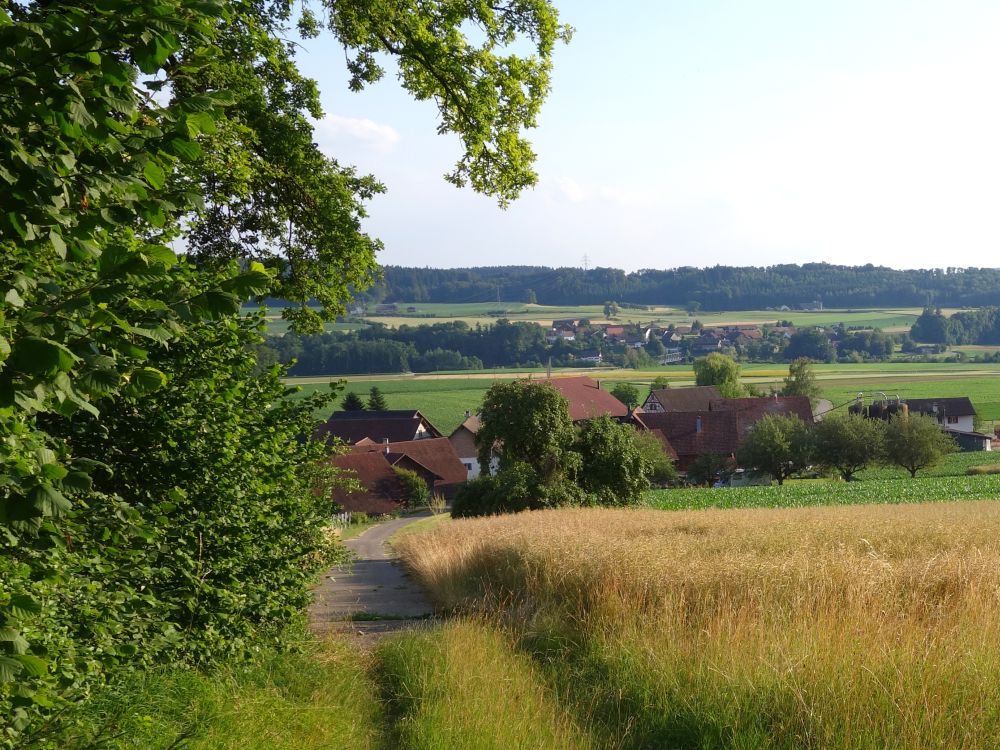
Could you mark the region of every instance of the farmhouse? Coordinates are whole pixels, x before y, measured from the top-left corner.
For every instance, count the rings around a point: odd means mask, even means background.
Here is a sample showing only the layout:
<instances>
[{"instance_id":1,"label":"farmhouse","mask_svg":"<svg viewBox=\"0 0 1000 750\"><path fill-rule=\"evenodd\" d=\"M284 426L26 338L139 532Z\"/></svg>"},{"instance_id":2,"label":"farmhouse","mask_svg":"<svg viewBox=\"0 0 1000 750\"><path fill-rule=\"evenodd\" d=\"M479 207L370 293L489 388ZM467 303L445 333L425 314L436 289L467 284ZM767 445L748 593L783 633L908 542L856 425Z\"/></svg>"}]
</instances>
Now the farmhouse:
<instances>
[{"instance_id":1,"label":"farmhouse","mask_svg":"<svg viewBox=\"0 0 1000 750\"><path fill-rule=\"evenodd\" d=\"M569 410L571 419L576 422L607 415L623 421L629 417L629 409L608 391L603 389L598 381L585 376L573 377L553 378L547 381L553 387L569 402Z\"/></svg>"},{"instance_id":2,"label":"farmhouse","mask_svg":"<svg viewBox=\"0 0 1000 750\"><path fill-rule=\"evenodd\" d=\"M643 411L647 413L666 412L687 412L703 410L707 411L711 401L721 399L721 394L716 386L694 386L696 387L661 389L652 390L642 406Z\"/></svg>"},{"instance_id":3,"label":"farmhouse","mask_svg":"<svg viewBox=\"0 0 1000 750\"><path fill-rule=\"evenodd\" d=\"M355 472L363 488L363 492L335 492L335 498L346 510L373 513L391 512L384 509L387 503L395 503L395 511L403 500L402 488L391 469L398 468L413 471L423 478L431 492L439 493L450 499L456 487L467 479L467 471L447 438L428 438L420 440L376 443L367 440L355 445L348 454L334 457L332 461L335 466Z\"/></svg>"},{"instance_id":4,"label":"farmhouse","mask_svg":"<svg viewBox=\"0 0 1000 750\"><path fill-rule=\"evenodd\" d=\"M409 441L443 437L442 433L417 410L402 410L376 411L335 411L326 422L318 428L314 436L317 439L339 439L350 444L355 444L367 439L376 443Z\"/></svg>"},{"instance_id":5,"label":"farmhouse","mask_svg":"<svg viewBox=\"0 0 1000 750\"><path fill-rule=\"evenodd\" d=\"M479 417L467 411L465 420L451 434L448 438L467 472L467 478L472 479L480 475L481 469L478 459L478 451L475 441L475 436L481 425Z\"/></svg>"},{"instance_id":6,"label":"farmhouse","mask_svg":"<svg viewBox=\"0 0 1000 750\"><path fill-rule=\"evenodd\" d=\"M677 466L680 471L686 471L695 460L704 455L716 455L732 458L752 426L767 414L782 416L795 416L807 422L813 421L809 399L803 396L723 399L714 387L706 387L666 390L671 395L686 391L700 391L696 393L688 393L667 403L673 407L683 407L688 404L699 406L705 404L707 408L672 408L668 410L650 411L637 416L637 421L671 448L669 452L677 456ZM714 398L708 389L716 390Z\"/></svg>"},{"instance_id":7,"label":"farmhouse","mask_svg":"<svg viewBox=\"0 0 1000 750\"><path fill-rule=\"evenodd\" d=\"M918 413L934 417L943 428L950 431L973 432L976 413L969 397L952 397L948 398L905 399L910 413Z\"/></svg>"}]
</instances>

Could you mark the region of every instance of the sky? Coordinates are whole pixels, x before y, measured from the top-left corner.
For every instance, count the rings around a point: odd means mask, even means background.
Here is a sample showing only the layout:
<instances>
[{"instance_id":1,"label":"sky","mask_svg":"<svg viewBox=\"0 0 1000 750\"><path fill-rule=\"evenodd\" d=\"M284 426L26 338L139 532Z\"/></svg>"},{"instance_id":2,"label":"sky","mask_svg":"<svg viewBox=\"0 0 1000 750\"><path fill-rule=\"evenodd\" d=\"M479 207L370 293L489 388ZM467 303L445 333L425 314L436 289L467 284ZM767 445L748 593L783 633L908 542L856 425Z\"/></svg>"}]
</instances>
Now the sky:
<instances>
[{"instance_id":1,"label":"sky","mask_svg":"<svg viewBox=\"0 0 1000 750\"><path fill-rule=\"evenodd\" d=\"M435 105L412 100L396 81L394 71L361 93L348 92L343 52L328 35L306 42L299 67L319 82L326 117L316 124L316 140L326 153L382 180L388 192L371 202L364 230L384 241L381 264L440 267L487 265L607 266L626 269L820 262L913 268L1000 266L1000 2L897 0L784 1L666 0L554 0L561 19L576 29L571 43L555 49L552 91L529 138L536 152L539 183L504 211L491 199L443 181L462 150L455 135L438 135Z\"/></svg>"}]
</instances>

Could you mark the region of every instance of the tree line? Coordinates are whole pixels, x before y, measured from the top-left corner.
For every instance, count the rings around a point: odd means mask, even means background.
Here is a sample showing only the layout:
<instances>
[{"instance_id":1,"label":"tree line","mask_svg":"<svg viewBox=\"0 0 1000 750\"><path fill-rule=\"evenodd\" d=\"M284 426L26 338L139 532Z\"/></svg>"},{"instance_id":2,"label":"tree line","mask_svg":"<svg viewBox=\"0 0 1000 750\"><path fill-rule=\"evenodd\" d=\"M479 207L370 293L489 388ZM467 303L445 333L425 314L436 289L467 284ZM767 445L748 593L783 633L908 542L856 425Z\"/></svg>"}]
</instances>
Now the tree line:
<instances>
[{"instance_id":1,"label":"tree line","mask_svg":"<svg viewBox=\"0 0 1000 750\"><path fill-rule=\"evenodd\" d=\"M940 308L926 308L911 327L910 338L916 342L948 345L955 344L1000 344L1000 308L993 305L976 310L955 312L951 317L945 315Z\"/></svg>"},{"instance_id":2,"label":"tree line","mask_svg":"<svg viewBox=\"0 0 1000 750\"><path fill-rule=\"evenodd\" d=\"M993 304L1000 284L1000 269L960 268L898 270L874 265L856 266L813 263L754 267L717 266L708 268L682 267L663 270L647 269L630 273L611 268L588 269L511 266L444 269L386 266L383 279L358 297L367 303L394 302L468 303L473 302L536 303L548 305L598 305L612 299L633 304L691 306L706 310L761 309L819 301L831 308L871 307L978 306Z\"/></svg>"}]
</instances>

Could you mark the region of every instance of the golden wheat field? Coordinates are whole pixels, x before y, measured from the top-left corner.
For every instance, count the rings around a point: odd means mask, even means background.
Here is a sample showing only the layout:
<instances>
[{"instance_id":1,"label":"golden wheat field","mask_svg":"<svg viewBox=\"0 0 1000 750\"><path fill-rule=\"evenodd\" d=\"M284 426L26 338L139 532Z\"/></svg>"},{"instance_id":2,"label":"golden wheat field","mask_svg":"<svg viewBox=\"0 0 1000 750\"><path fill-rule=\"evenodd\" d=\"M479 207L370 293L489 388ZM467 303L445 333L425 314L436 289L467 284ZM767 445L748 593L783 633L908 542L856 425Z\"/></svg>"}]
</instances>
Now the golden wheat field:
<instances>
[{"instance_id":1,"label":"golden wheat field","mask_svg":"<svg viewBox=\"0 0 1000 750\"><path fill-rule=\"evenodd\" d=\"M583 509L540 512L455 522L398 542L404 560L444 608L471 613L513 634L525 651L532 654L561 700L610 747L757 747L980 748L1000 746L1000 505L989 501L909 506L860 506L805 509L677 512Z\"/></svg>"}]
</instances>

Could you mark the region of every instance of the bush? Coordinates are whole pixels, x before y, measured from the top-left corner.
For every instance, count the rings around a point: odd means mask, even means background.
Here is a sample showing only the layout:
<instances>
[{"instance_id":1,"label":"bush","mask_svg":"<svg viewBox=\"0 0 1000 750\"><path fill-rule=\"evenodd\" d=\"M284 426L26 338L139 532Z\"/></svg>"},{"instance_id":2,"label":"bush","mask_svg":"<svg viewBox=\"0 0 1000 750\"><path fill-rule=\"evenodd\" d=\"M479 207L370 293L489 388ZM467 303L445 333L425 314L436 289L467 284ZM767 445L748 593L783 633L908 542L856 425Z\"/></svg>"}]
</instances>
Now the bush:
<instances>
[{"instance_id":1,"label":"bush","mask_svg":"<svg viewBox=\"0 0 1000 750\"><path fill-rule=\"evenodd\" d=\"M576 484L568 482L540 483L532 467L520 461L492 475L483 475L467 482L459 487L452 505L452 516L458 518L491 515L574 505L588 504L592 502Z\"/></svg>"},{"instance_id":2,"label":"bush","mask_svg":"<svg viewBox=\"0 0 1000 750\"><path fill-rule=\"evenodd\" d=\"M394 467L394 472L403 489L404 506L410 508L415 508L423 506L426 502L430 493L428 486L425 480L415 472L409 469Z\"/></svg>"},{"instance_id":3,"label":"bush","mask_svg":"<svg viewBox=\"0 0 1000 750\"><path fill-rule=\"evenodd\" d=\"M995 464L991 465L978 465L969 467L966 472L967 475L991 475L1000 474L1000 464Z\"/></svg>"},{"instance_id":4,"label":"bush","mask_svg":"<svg viewBox=\"0 0 1000 750\"><path fill-rule=\"evenodd\" d=\"M640 454L647 467L647 477L653 483L659 486L665 486L677 482L679 478L677 470L672 460L667 454L659 440L651 432L637 432L634 437L634 446Z\"/></svg>"}]
</instances>

